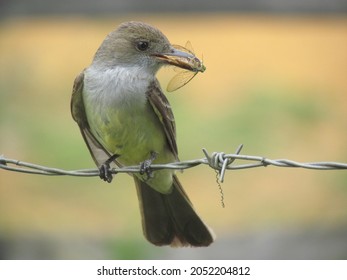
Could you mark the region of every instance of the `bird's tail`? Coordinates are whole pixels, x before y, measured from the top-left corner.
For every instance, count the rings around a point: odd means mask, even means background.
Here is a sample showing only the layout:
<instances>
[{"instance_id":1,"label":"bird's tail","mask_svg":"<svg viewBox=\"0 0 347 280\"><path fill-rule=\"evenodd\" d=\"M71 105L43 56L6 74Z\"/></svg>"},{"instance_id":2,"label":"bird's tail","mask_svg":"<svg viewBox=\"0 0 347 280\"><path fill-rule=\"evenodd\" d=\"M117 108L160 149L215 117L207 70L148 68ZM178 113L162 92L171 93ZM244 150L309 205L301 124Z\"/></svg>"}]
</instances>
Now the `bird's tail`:
<instances>
[{"instance_id":1,"label":"bird's tail","mask_svg":"<svg viewBox=\"0 0 347 280\"><path fill-rule=\"evenodd\" d=\"M162 194L156 191L144 182L134 177L137 189L138 196L140 203L140 208L142 216L142 224L144 234L148 241L158 246L169 245L175 247L191 246L198 247L208 246L214 241L214 235L211 229L207 227L194 210L191 203L176 176L174 176L172 192L168 194Z\"/></svg>"}]
</instances>

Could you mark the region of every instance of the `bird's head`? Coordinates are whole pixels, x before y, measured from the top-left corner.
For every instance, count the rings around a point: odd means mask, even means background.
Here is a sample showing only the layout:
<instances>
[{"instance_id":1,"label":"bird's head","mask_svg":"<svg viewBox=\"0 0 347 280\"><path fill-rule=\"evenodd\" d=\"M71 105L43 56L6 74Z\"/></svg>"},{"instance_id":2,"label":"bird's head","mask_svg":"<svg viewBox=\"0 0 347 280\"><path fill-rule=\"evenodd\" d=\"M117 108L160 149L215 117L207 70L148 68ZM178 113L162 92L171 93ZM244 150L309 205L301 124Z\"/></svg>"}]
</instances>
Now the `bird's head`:
<instances>
[{"instance_id":1,"label":"bird's head","mask_svg":"<svg viewBox=\"0 0 347 280\"><path fill-rule=\"evenodd\" d=\"M131 21L123 23L114 31L107 36L99 48L94 58L94 63L109 67L115 67L119 65L133 67L140 67L145 69L154 73L158 71L161 66L166 65L172 65L189 70L193 70L196 57L191 53L180 50L171 45L169 41L161 31L154 27L144 23Z\"/></svg>"}]
</instances>

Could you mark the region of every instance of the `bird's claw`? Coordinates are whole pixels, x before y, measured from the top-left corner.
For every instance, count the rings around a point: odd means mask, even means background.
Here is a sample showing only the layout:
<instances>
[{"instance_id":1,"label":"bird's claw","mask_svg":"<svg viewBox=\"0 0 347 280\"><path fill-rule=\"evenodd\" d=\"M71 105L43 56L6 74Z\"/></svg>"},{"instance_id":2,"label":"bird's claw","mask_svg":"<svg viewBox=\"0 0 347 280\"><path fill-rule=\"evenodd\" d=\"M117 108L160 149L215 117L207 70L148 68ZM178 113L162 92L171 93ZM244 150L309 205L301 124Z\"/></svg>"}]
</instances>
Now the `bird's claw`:
<instances>
[{"instance_id":1,"label":"bird's claw","mask_svg":"<svg viewBox=\"0 0 347 280\"><path fill-rule=\"evenodd\" d=\"M155 152L151 152L151 154L150 158L144 161L140 164L140 174L142 175L146 174L147 176L147 181L150 177L151 179L153 176L152 172L151 167L152 162L156 159L157 155L157 153Z\"/></svg>"},{"instance_id":2,"label":"bird's claw","mask_svg":"<svg viewBox=\"0 0 347 280\"><path fill-rule=\"evenodd\" d=\"M99 177L103 180L109 183L111 183L113 178L113 176L110 169L110 164L107 164L106 163L102 164L99 168Z\"/></svg>"},{"instance_id":3,"label":"bird's claw","mask_svg":"<svg viewBox=\"0 0 347 280\"><path fill-rule=\"evenodd\" d=\"M113 176L112 171L110 167L110 164L120 155L114 154L99 167L99 177L103 180L109 183L111 183L113 179Z\"/></svg>"}]
</instances>

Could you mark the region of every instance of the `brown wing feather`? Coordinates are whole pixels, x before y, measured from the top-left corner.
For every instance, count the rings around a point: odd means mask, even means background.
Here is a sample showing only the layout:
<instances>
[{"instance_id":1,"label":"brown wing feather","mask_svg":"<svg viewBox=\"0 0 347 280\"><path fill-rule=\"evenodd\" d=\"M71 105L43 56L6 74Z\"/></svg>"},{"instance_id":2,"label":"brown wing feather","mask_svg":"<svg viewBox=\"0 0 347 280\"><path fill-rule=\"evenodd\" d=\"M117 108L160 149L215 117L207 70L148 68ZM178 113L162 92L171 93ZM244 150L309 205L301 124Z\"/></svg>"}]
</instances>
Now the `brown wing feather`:
<instances>
[{"instance_id":1,"label":"brown wing feather","mask_svg":"<svg viewBox=\"0 0 347 280\"><path fill-rule=\"evenodd\" d=\"M159 84L156 79L149 87L147 94L148 100L163 126L169 145L176 159L178 160L178 151L176 141L176 130L174 116L170 106L169 102L165 96L162 92Z\"/></svg>"},{"instance_id":2,"label":"brown wing feather","mask_svg":"<svg viewBox=\"0 0 347 280\"><path fill-rule=\"evenodd\" d=\"M99 166L105 162L111 156L98 141L93 135L90 130L85 111L82 92L83 92L84 70L75 78L73 89L71 101L71 113L74 120L76 121L80 128L81 133L86 144L95 163Z\"/></svg>"}]
</instances>

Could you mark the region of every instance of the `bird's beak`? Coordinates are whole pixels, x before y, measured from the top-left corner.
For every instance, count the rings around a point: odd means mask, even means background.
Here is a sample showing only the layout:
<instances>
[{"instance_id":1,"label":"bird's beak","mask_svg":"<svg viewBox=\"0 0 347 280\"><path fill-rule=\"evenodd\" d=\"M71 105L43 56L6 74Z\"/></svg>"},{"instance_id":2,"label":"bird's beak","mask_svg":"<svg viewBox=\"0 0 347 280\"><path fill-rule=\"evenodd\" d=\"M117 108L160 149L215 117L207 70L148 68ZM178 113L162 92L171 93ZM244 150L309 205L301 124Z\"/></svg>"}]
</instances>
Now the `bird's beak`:
<instances>
[{"instance_id":1,"label":"bird's beak","mask_svg":"<svg viewBox=\"0 0 347 280\"><path fill-rule=\"evenodd\" d=\"M170 52L166 53L156 54L154 56L165 63L171 65L185 69L190 71L199 72L204 72L206 68L203 64L194 54L180 50L176 49L177 48L172 47Z\"/></svg>"}]
</instances>

